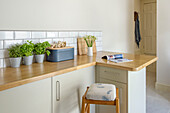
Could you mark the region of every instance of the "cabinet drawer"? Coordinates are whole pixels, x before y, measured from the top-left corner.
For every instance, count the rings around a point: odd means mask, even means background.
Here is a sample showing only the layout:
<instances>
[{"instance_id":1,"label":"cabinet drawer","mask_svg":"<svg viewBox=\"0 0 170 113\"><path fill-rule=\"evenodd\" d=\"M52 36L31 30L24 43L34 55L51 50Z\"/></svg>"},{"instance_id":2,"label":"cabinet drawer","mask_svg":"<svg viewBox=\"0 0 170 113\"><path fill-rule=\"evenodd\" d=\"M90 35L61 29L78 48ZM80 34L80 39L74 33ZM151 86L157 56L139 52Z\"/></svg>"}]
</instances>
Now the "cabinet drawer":
<instances>
[{"instance_id":1,"label":"cabinet drawer","mask_svg":"<svg viewBox=\"0 0 170 113\"><path fill-rule=\"evenodd\" d=\"M98 67L96 68L98 72L97 71L98 75L96 75L100 78L103 78L115 81L125 83L127 83L127 71L123 70L116 69L107 67L100 66L96 66Z\"/></svg>"}]
</instances>

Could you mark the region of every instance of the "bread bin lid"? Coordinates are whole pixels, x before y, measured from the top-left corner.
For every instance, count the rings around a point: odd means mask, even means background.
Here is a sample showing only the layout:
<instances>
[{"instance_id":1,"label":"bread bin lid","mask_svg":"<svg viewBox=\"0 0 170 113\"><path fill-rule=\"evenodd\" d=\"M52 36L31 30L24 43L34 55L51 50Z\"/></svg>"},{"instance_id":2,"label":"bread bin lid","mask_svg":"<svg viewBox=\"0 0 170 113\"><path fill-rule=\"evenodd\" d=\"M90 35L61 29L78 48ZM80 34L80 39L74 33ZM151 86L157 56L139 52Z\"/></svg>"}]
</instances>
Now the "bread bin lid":
<instances>
[{"instance_id":1,"label":"bread bin lid","mask_svg":"<svg viewBox=\"0 0 170 113\"><path fill-rule=\"evenodd\" d=\"M68 47L56 48L54 48L50 47L46 49L53 50L57 50L64 49L75 48L71 46L66 46Z\"/></svg>"}]
</instances>

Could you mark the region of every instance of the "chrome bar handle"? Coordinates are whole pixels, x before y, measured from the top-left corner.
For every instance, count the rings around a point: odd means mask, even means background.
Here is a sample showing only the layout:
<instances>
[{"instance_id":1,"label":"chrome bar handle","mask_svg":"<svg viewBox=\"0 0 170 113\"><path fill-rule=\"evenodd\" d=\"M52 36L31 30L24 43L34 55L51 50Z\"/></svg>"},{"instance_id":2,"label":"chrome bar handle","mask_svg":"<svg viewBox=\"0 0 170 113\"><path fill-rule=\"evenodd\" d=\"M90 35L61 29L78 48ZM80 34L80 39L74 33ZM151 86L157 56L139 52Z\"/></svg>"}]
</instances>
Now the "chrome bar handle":
<instances>
[{"instance_id":1,"label":"chrome bar handle","mask_svg":"<svg viewBox=\"0 0 170 113\"><path fill-rule=\"evenodd\" d=\"M58 81L56 81L56 101L60 101L60 82Z\"/></svg>"}]
</instances>

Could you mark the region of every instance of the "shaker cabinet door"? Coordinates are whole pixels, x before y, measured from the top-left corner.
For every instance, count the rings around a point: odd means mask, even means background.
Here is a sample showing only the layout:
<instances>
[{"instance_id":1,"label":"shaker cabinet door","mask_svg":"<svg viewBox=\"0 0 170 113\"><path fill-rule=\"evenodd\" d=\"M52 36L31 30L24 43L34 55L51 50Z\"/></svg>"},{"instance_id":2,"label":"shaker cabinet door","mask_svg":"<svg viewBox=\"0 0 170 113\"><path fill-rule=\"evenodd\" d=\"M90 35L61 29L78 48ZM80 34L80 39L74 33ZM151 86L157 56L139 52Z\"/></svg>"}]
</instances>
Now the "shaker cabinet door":
<instances>
[{"instance_id":1,"label":"shaker cabinet door","mask_svg":"<svg viewBox=\"0 0 170 113\"><path fill-rule=\"evenodd\" d=\"M46 78L48 79L45 79L34 82L20 86L5 90L0 92L0 113L51 113L51 78Z\"/></svg>"},{"instance_id":2,"label":"shaker cabinet door","mask_svg":"<svg viewBox=\"0 0 170 113\"><path fill-rule=\"evenodd\" d=\"M85 92L87 86L91 85L93 82L94 84L95 70L94 66L92 66L90 67L81 69L67 73L60 75L58 75L52 78L53 92L53 99L52 97L53 103L53 113L80 113L81 109L81 101L82 97ZM94 110L94 107L92 107L92 110ZM93 113L94 113L94 111L90 112Z\"/></svg>"}]
</instances>

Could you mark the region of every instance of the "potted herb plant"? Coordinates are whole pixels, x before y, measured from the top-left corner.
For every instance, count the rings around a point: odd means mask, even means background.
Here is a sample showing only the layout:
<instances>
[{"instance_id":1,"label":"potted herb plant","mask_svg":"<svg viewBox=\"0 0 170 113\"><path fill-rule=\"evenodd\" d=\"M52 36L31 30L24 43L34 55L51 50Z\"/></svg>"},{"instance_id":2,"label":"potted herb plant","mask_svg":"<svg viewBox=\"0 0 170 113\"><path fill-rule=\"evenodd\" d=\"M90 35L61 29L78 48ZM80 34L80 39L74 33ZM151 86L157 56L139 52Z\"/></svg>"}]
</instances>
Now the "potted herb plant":
<instances>
[{"instance_id":1,"label":"potted herb plant","mask_svg":"<svg viewBox=\"0 0 170 113\"><path fill-rule=\"evenodd\" d=\"M51 46L47 40L46 42L40 43L35 44L34 48L35 58L36 62L39 63L43 63L45 54L46 53L49 57L50 51L45 49Z\"/></svg>"},{"instance_id":2,"label":"potted herb plant","mask_svg":"<svg viewBox=\"0 0 170 113\"><path fill-rule=\"evenodd\" d=\"M96 39L96 37L94 36L88 35L84 37L83 37L86 42L86 43L88 47L88 56L93 56L93 44Z\"/></svg>"},{"instance_id":3,"label":"potted herb plant","mask_svg":"<svg viewBox=\"0 0 170 113\"><path fill-rule=\"evenodd\" d=\"M33 57L34 43L33 45L32 41L28 41L21 46L21 51L23 55L23 60L25 65L31 65L33 61Z\"/></svg>"},{"instance_id":4,"label":"potted herb plant","mask_svg":"<svg viewBox=\"0 0 170 113\"><path fill-rule=\"evenodd\" d=\"M21 49L21 45L17 44L16 45L12 45L8 50L9 51L9 55L10 59L9 57L11 67L17 68L15 67L20 67L22 56Z\"/></svg>"}]
</instances>

